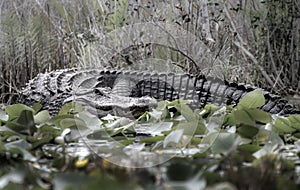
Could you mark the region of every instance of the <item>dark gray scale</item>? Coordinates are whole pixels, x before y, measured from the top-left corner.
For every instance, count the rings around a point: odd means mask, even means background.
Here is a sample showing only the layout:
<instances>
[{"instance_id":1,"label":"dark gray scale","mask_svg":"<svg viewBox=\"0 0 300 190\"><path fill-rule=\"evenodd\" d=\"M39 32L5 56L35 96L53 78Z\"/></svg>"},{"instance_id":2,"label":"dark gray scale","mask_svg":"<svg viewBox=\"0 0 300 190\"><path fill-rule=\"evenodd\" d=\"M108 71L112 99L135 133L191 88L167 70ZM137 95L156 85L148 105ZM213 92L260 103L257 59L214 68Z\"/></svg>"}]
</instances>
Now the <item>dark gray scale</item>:
<instances>
[{"instance_id":1,"label":"dark gray scale","mask_svg":"<svg viewBox=\"0 0 300 190\"><path fill-rule=\"evenodd\" d=\"M210 80L205 79L203 83L202 90L201 88L201 93L199 94L200 98L200 107L204 107L207 104L212 103L211 99L211 95L210 90L212 81Z\"/></svg>"},{"instance_id":2,"label":"dark gray scale","mask_svg":"<svg viewBox=\"0 0 300 190\"><path fill-rule=\"evenodd\" d=\"M57 93L56 90L57 89L56 86L53 86L53 80L57 81L56 80L56 73L53 73L53 75L48 75L44 81L44 85L42 85L46 88L44 89L49 92L50 96L52 96Z\"/></svg>"},{"instance_id":3,"label":"dark gray scale","mask_svg":"<svg viewBox=\"0 0 300 190\"><path fill-rule=\"evenodd\" d=\"M57 92L61 93L66 92L66 91L71 93L71 92L73 89L73 81L70 80L70 78L76 74L78 72L77 69L68 69L63 71L66 71L64 72L63 72L59 75L56 83L57 85Z\"/></svg>"},{"instance_id":4,"label":"dark gray scale","mask_svg":"<svg viewBox=\"0 0 300 190\"><path fill-rule=\"evenodd\" d=\"M178 91L174 91L176 90L172 87L174 87L175 79L175 74L173 73L169 73L167 74L167 78L166 85L168 86L166 91L165 98L167 100L171 101L175 99L179 98L178 92L177 94L176 92Z\"/></svg>"},{"instance_id":5,"label":"dark gray scale","mask_svg":"<svg viewBox=\"0 0 300 190\"><path fill-rule=\"evenodd\" d=\"M153 73L152 75L151 73L150 80L150 89L151 87L150 93L150 97L152 97L156 99L160 99L159 92L159 86L160 88L159 82L160 84L159 78L157 73Z\"/></svg>"},{"instance_id":6,"label":"dark gray scale","mask_svg":"<svg viewBox=\"0 0 300 190\"><path fill-rule=\"evenodd\" d=\"M202 99L202 95L206 93L204 89L205 81L206 83L206 78L202 75L197 75L195 81L194 86L196 94L194 95L196 96L195 99L196 100L194 104L195 104L195 107L200 108L200 107L204 107L203 103L201 103L205 101L201 100Z\"/></svg>"},{"instance_id":7,"label":"dark gray scale","mask_svg":"<svg viewBox=\"0 0 300 190\"><path fill-rule=\"evenodd\" d=\"M235 103L232 97L236 89L237 85L236 83L230 83L229 85L228 83L228 88L226 89L224 94L226 98L226 104L228 105L234 103Z\"/></svg>"},{"instance_id":8,"label":"dark gray scale","mask_svg":"<svg viewBox=\"0 0 300 190\"><path fill-rule=\"evenodd\" d=\"M136 85L136 79L133 78L136 76L136 72L129 72L125 74L119 74L115 81L113 86L112 93L113 94L121 96L128 97L132 94L132 91Z\"/></svg>"},{"instance_id":9,"label":"dark gray scale","mask_svg":"<svg viewBox=\"0 0 300 190\"><path fill-rule=\"evenodd\" d=\"M178 99L178 95L171 84L162 79L167 78L169 77L165 75L149 75L151 74L144 76L142 80L137 83L135 87L134 87L130 96L133 97L138 97L147 96L152 97L158 100L167 100L172 101L170 100Z\"/></svg>"},{"instance_id":10,"label":"dark gray scale","mask_svg":"<svg viewBox=\"0 0 300 190\"><path fill-rule=\"evenodd\" d=\"M246 88L242 85L238 85L236 88L236 89L232 96L233 99L237 104L241 98L247 93Z\"/></svg>"},{"instance_id":11,"label":"dark gray scale","mask_svg":"<svg viewBox=\"0 0 300 190\"><path fill-rule=\"evenodd\" d=\"M159 81L163 81L160 83L159 92L159 97L163 97L163 100L166 100L167 94L168 89L167 89L169 85L168 86L167 80L168 82L167 76L166 74L162 74L162 73L158 75L159 79Z\"/></svg>"},{"instance_id":12,"label":"dark gray scale","mask_svg":"<svg viewBox=\"0 0 300 190\"><path fill-rule=\"evenodd\" d=\"M122 74L122 72L120 71L112 71L104 70L100 70L96 77L97 77L97 82L94 88L99 88L108 87L112 89L114 85L115 80L117 79L120 74Z\"/></svg>"},{"instance_id":13,"label":"dark gray scale","mask_svg":"<svg viewBox=\"0 0 300 190\"><path fill-rule=\"evenodd\" d=\"M272 114L280 113L284 108L287 103L287 100L281 99L280 99L276 101L276 105L268 112Z\"/></svg>"},{"instance_id":14,"label":"dark gray scale","mask_svg":"<svg viewBox=\"0 0 300 190\"><path fill-rule=\"evenodd\" d=\"M222 86L224 82L219 79L215 78L210 78L212 79L207 79L212 82L211 83L209 91L210 97L209 101L210 103L219 105L223 103L224 102L218 103L219 99L222 99L223 95L224 97L223 91L221 91L219 90L223 88L219 86Z\"/></svg>"},{"instance_id":15,"label":"dark gray scale","mask_svg":"<svg viewBox=\"0 0 300 190\"><path fill-rule=\"evenodd\" d=\"M226 104L228 97L227 99L226 93L225 93L228 87L222 80L221 83L218 88L215 98L214 102L218 105L224 105L222 104L228 105Z\"/></svg>"},{"instance_id":16,"label":"dark gray scale","mask_svg":"<svg viewBox=\"0 0 300 190\"><path fill-rule=\"evenodd\" d=\"M187 74L182 77L188 78L187 79L185 87L186 91L184 96L184 100L185 99L189 100L194 101L195 91L195 90L194 86L196 78L194 75L189 75Z\"/></svg>"},{"instance_id":17,"label":"dark gray scale","mask_svg":"<svg viewBox=\"0 0 300 190\"><path fill-rule=\"evenodd\" d=\"M272 97L268 94L266 94L264 95L265 99L265 104L260 108L263 109L265 111L270 112L271 108L272 110L274 106L276 106L277 101L278 97Z\"/></svg>"}]
</instances>

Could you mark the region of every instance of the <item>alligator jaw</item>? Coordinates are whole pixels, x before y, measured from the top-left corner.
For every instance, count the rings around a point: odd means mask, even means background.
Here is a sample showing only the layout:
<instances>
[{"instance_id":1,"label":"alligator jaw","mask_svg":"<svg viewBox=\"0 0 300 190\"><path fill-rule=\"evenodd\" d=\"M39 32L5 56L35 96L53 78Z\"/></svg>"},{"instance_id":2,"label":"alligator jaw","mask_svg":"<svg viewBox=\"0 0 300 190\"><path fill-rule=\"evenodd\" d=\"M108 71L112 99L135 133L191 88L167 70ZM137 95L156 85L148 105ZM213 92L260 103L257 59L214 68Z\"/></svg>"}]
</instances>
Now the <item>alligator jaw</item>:
<instances>
[{"instance_id":1,"label":"alligator jaw","mask_svg":"<svg viewBox=\"0 0 300 190\"><path fill-rule=\"evenodd\" d=\"M107 89L97 88L97 94L93 91L79 91L75 94L64 101L64 104L72 101L80 103L86 109L92 113L97 115L101 117L105 116L108 114L113 114L121 116L132 117L136 118L143 114L145 111L149 110L157 105L157 100L148 96L138 97L129 97L116 95L111 93Z\"/></svg>"}]
</instances>

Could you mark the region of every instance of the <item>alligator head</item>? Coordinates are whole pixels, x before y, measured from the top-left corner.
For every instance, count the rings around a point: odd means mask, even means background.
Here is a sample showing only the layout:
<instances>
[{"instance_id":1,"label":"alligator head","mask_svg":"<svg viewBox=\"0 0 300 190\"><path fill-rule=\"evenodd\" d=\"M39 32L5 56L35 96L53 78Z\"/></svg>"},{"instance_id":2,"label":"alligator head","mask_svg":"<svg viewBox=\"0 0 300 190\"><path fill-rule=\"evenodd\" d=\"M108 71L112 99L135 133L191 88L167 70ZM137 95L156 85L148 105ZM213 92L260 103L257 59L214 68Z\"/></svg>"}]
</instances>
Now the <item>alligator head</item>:
<instances>
[{"instance_id":1,"label":"alligator head","mask_svg":"<svg viewBox=\"0 0 300 190\"><path fill-rule=\"evenodd\" d=\"M76 90L74 94L68 98L64 100L64 104L72 101L80 103L83 107L85 109L92 113L101 117L105 116L109 114L127 117L133 118L137 118L141 115L146 111L149 110L157 105L157 100L148 96L139 97L135 97L121 96L111 92L113 90L107 87L105 88L83 89Z\"/></svg>"}]
</instances>

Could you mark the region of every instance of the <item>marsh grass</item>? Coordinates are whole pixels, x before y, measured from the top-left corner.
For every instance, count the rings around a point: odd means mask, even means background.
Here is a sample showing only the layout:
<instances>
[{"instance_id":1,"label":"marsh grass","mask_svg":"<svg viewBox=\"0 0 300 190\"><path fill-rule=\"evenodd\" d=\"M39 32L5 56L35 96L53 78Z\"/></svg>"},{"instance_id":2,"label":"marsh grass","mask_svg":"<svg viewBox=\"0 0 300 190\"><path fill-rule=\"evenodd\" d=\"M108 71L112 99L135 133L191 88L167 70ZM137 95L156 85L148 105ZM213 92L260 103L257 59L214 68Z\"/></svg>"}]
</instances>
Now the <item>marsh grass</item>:
<instances>
[{"instance_id":1,"label":"marsh grass","mask_svg":"<svg viewBox=\"0 0 300 190\"><path fill-rule=\"evenodd\" d=\"M170 0L154 0L150 1L142 0L46 0L0 0L0 86L1 102L12 103L18 96L18 92L25 83L39 73L61 68L107 64L102 60L103 51L97 48L100 40L109 33L121 27L133 25L137 23L156 22L171 23L197 37L210 50L209 61L197 62L203 73L217 76L232 81L245 82L258 85L273 91L285 94L299 94L300 53L300 17L299 13L300 3L296 0L268 0L264 1L254 0L229 1L213 0L196 1ZM162 56L156 55L157 49L152 51L152 56ZM192 47L197 50L203 51L202 47ZM165 51L159 49L160 53ZM174 54L173 50L170 55Z\"/></svg>"}]
</instances>

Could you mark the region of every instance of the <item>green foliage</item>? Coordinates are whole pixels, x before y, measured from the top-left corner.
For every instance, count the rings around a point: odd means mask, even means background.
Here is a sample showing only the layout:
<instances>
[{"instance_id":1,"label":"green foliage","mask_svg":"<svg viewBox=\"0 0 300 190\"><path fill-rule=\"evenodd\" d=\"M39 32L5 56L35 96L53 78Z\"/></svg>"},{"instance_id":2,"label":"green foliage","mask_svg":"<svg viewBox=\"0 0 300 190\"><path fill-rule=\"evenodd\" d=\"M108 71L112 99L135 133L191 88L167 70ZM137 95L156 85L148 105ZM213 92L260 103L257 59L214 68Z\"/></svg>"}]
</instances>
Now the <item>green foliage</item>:
<instances>
[{"instance_id":1,"label":"green foliage","mask_svg":"<svg viewBox=\"0 0 300 190\"><path fill-rule=\"evenodd\" d=\"M107 21L104 27L110 31L111 31L119 27L121 27L126 25L131 21L130 16L128 12L128 8L129 4L128 5L128 0L118 0L118 5L114 7L114 11L107 16Z\"/></svg>"},{"instance_id":2,"label":"green foliage","mask_svg":"<svg viewBox=\"0 0 300 190\"><path fill-rule=\"evenodd\" d=\"M300 115L291 115L287 117L280 117L263 112L259 108L265 100L259 91L255 91L243 97L237 107L208 105L202 110L190 110L188 102L177 100L171 102L165 101L159 102L157 108L145 113L136 120L110 115L100 118L84 110L77 103L69 103L62 107L58 115L51 117L47 110L41 110L41 104L35 104L32 108L19 104L11 105L0 111L0 158L6 169L0 172L0 187L8 188L22 184L27 184L47 189L51 184L56 188L93 188L99 185L104 187L120 189L125 187L145 187L158 188L157 182L150 180L151 175L162 175L157 173L142 175L133 171L129 178L128 171L120 170L105 161L94 160L89 151L82 151L77 154L70 154L75 143L80 148L80 143L82 139L91 148L99 146L98 154L112 154L114 158L127 159L136 162L134 157L129 158L123 155L133 154L132 149L134 147L134 154L146 152L150 154L155 153L162 155L173 153L176 159L170 160L162 165L168 179L168 186L175 188L189 188L190 184L206 187L212 187L223 186L225 182L237 188L253 187L257 188L264 187L266 182L275 187L283 187L282 184L289 183L291 188L296 188L300 185L292 180L299 175L295 171L295 161L299 160L300 151L299 146L299 137ZM44 160L44 165L51 174L47 176L47 182L43 184L37 182L44 176L39 160ZM289 156L293 155L294 160L284 159L285 152L281 150L291 146L295 148L288 151ZM103 169L101 173L94 165L96 162ZM146 162L156 162L150 159ZM127 179L126 185L122 182ZM63 173L55 171L67 171ZM17 176L11 178L12 174ZM251 171L251 176L247 171ZM75 178L77 183L73 183Z\"/></svg>"}]
</instances>

